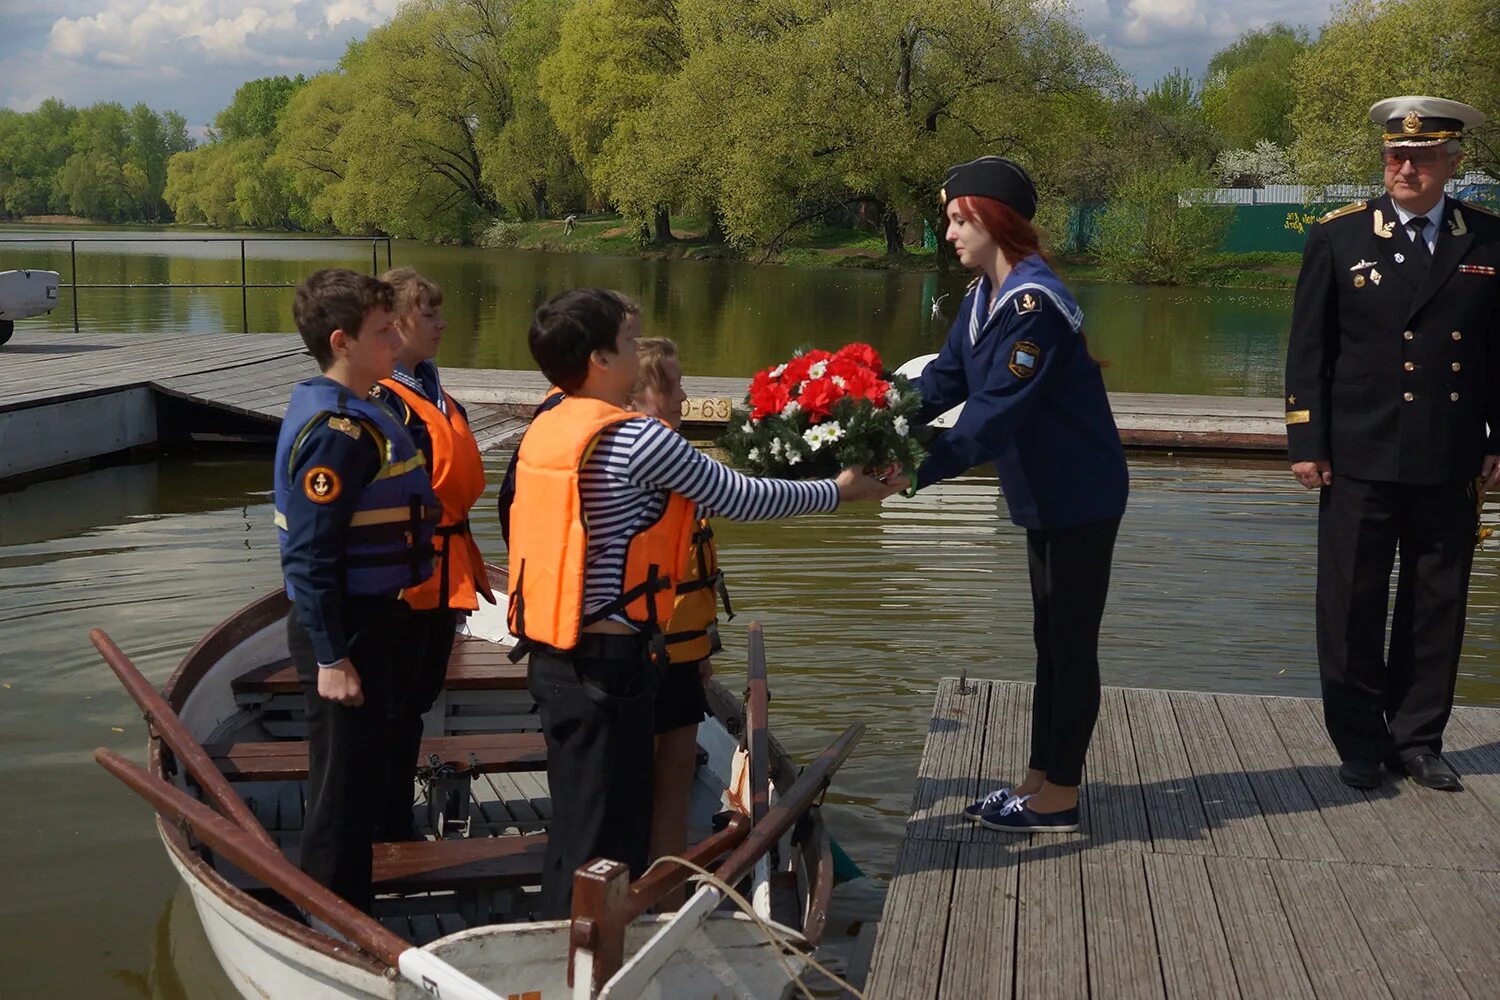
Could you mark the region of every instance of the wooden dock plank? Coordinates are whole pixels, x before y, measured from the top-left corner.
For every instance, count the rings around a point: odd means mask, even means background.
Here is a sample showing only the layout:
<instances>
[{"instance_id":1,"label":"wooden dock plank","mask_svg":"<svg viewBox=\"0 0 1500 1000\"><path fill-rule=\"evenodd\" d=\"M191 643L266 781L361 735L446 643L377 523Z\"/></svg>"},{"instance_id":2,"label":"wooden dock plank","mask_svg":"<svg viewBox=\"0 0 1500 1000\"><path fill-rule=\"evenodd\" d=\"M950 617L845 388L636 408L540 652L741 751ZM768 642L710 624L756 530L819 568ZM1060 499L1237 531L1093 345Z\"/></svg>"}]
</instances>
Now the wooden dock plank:
<instances>
[{"instance_id":1,"label":"wooden dock plank","mask_svg":"<svg viewBox=\"0 0 1500 1000\"><path fill-rule=\"evenodd\" d=\"M1164 1000L1165 991L1143 858L1139 854L1123 851L1085 852L1081 858L1082 890L1086 917L1089 984L1091 995L1119 1000Z\"/></svg>"},{"instance_id":2,"label":"wooden dock plank","mask_svg":"<svg viewBox=\"0 0 1500 1000\"><path fill-rule=\"evenodd\" d=\"M1238 997L1239 991L1223 929L1220 922L1204 858L1185 854L1148 854L1144 862L1168 998Z\"/></svg>"},{"instance_id":3,"label":"wooden dock plank","mask_svg":"<svg viewBox=\"0 0 1500 1000\"><path fill-rule=\"evenodd\" d=\"M1336 865L1339 885L1370 947L1392 996L1417 998L1464 997L1469 995L1454 972L1451 961L1432 932L1416 915L1416 905L1402 883L1412 874L1410 870L1376 865ZM1494 996L1492 991L1480 996Z\"/></svg>"},{"instance_id":4,"label":"wooden dock plank","mask_svg":"<svg viewBox=\"0 0 1500 1000\"><path fill-rule=\"evenodd\" d=\"M994 843L971 843L958 846L956 869L945 942L938 995L941 1000L968 1000L979 997L1011 997L1017 967L1015 946L1019 867L1013 845Z\"/></svg>"},{"instance_id":5,"label":"wooden dock plank","mask_svg":"<svg viewBox=\"0 0 1500 1000\"><path fill-rule=\"evenodd\" d=\"M940 983L935 971L943 968L943 953L954 888L958 843L913 839L907 841L900 852L880 923L867 996L872 1000L918 1000L937 997Z\"/></svg>"},{"instance_id":6,"label":"wooden dock plank","mask_svg":"<svg viewBox=\"0 0 1500 1000\"><path fill-rule=\"evenodd\" d=\"M1457 706L1453 712L1445 738L1444 756L1459 773L1466 792L1486 807L1494 818L1493 822L1500 824L1500 717L1500 711Z\"/></svg>"},{"instance_id":7,"label":"wooden dock plank","mask_svg":"<svg viewBox=\"0 0 1500 1000\"><path fill-rule=\"evenodd\" d=\"M1337 761L1320 720L1311 713L1306 703L1293 699L1266 699L1264 707L1300 778L1320 812L1343 857L1348 860L1372 863L1399 864L1406 853L1393 838L1389 829L1377 820L1366 794L1342 784L1337 775Z\"/></svg>"},{"instance_id":8,"label":"wooden dock plank","mask_svg":"<svg viewBox=\"0 0 1500 1000\"><path fill-rule=\"evenodd\" d=\"M1435 869L1419 869L1403 874L1402 885L1415 904L1415 915L1430 929L1456 977L1473 997L1488 997L1500 994L1500 942L1497 938L1497 925L1479 898L1483 894L1458 871Z\"/></svg>"},{"instance_id":9,"label":"wooden dock plank","mask_svg":"<svg viewBox=\"0 0 1500 1000\"><path fill-rule=\"evenodd\" d=\"M1250 858L1278 857L1278 852L1242 763L1212 695L1175 691L1170 698L1182 737L1217 855Z\"/></svg>"},{"instance_id":10,"label":"wooden dock plank","mask_svg":"<svg viewBox=\"0 0 1500 1000\"><path fill-rule=\"evenodd\" d=\"M1025 861L1020 870L1015 945L1015 996L1019 998L1064 998L1089 996L1080 853L1074 845L1035 846L1025 851Z\"/></svg>"},{"instance_id":11,"label":"wooden dock plank","mask_svg":"<svg viewBox=\"0 0 1500 1000\"><path fill-rule=\"evenodd\" d=\"M1259 859L1234 857L1213 857L1206 861L1214 898L1236 976L1241 997L1270 1000L1315 999L1314 989L1297 951L1295 936L1289 924L1267 862Z\"/></svg>"},{"instance_id":12,"label":"wooden dock plank","mask_svg":"<svg viewBox=\"0 0 1500 1000\"><path fill-rule=\"evenodd\" d=\"M1341 860L1343 856L1334 837L1281 741L1265 708L1265 699L1248 696L1215 695L1228 736L1247 770L1246 776L1281 858L1316 860Z\"/></svg>"},{"instance_id":13,"label":"wooden dock plank","mask_svg":"<svg viewBox=\"0 0 1500 1000\"><path fill-rule=\"evenodd\" d=\"M911 839L971 840L975 825L961 817L961 810L973 799L978 789L978 764L982 757L989 685L971 682L962 690L957 679L947 678L940 682L918 775L906 836Z\"/></svg>"},{"instance_id":14,"label":"wooden dock plank","mask_svg":"<svg viewBox=\"0 0 1500 1000\"><path fill-rule=\"evenodd\" d=\"M1167 692L1127 689L1126 700L1154 851L1205 855L1213 851L1213 843L1208 831L1208 821L1201 803L1169 696Z\"/></svg>"},{"instance_id":15,"label":"wooden dock plank","mask_svg":"<svg viewBox=\"0 0 1500 1000\"><path fill-rule=\"evenodd\" d=\"M1289 925L1302 966L1320 1000L1379 1000L1390 996L1374 956L1339 885L1339 874L1334 865L1324 862L1269 861L1267 867ZM1293 961L1288 954L1283 960Z\"/></svg>"}]
</instances>

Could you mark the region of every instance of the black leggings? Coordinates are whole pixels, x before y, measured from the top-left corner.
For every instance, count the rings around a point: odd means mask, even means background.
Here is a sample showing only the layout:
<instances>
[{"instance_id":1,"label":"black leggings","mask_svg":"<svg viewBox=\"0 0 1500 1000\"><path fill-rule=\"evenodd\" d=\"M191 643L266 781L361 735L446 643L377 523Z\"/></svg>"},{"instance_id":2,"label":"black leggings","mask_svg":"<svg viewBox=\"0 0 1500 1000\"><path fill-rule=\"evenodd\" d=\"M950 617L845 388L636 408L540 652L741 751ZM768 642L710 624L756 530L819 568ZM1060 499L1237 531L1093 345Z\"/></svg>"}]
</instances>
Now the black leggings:
<instances>
[{"instance_id":1,"label":"black leggings","mask_svg":"<svg viewBox=\"0 0 1500 1000\"><path fill-rule=\"evenodd\" d=\"M1116 518L1062 529L1027 531L1028 560L1034 612L1033 632L1037 658L1029 768L1045 773L1048 782L1062 786L1078 786L1100 704L1099 631L1107 596L1113 550L1120 520Z\"/></svg>"}]
</instances>

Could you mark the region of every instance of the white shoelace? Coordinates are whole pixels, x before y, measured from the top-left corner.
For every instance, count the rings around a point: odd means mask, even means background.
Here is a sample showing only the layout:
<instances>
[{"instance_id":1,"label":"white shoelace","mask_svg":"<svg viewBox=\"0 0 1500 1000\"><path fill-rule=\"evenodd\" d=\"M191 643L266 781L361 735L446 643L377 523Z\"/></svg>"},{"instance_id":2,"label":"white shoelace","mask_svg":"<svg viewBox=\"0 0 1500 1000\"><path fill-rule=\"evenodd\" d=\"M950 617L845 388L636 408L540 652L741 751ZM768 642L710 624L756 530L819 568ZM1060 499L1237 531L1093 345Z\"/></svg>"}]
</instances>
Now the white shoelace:
<instances>
[{"instance_id":1,"label":"white shoelace","mask_svg":"<svg viewBox=\"0 0 1500 1000\"><path fill-rule=\"evenodd\" d=\"M1032 796L1018 796L1012 795L1004 804L1000 810L1000 815L1005 816L1020 812L1026 808L1026 803Z\"/></svg>"},{"instance_id":2,"label":"white shoelace","mask_svg":"<svg viewBox=\"0 0 1500 1000\"><path fill-rule=\"evenodd\" d=\"M1003 787L994 790L984 796L981 802L981 810L986 812L1005 803L1013 797L1009 788Z\"/></svg>"}]
</instances>

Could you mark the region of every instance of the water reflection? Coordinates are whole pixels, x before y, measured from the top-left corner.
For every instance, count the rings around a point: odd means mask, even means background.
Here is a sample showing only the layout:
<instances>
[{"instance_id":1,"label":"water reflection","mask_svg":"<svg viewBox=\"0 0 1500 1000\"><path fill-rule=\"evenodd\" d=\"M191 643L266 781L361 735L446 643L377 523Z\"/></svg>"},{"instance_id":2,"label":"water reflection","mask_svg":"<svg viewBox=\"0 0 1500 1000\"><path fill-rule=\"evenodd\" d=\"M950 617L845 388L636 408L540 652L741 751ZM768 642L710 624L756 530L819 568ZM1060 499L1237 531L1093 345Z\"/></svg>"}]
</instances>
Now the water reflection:
<instances>
[{"instance_id":1,"label":"water reflection","mask_svg":"<svg viewBox=\"0 0 1500 1000\"><path fill-rule=\"evenodd\" d=\"M0 898L0 957L7 996L204 997L223 986L150 823L150 812L89 761L90 750L104 744L141 760L145 732L139 715L87 643L86 629L104 626L158 685L205 630L279 583L266 459L247 461L173 461L105 470L0 496L0 800L13 805L0 844L11 878ZM732 691L739 683L747 622L765 623L776 733L796 753L820 749L851 721L866 722L866 738L829 793L831 827L843 846L872 876L885 877L893 865L938 678L950 675L1026 679L1031 675L1030 608L1023 535L1004 521L1004 501L991 477L976 474L879 508L858 505L831 516L755 525L721 524L718 533L739 617L723 629L728 650L717 665ZM1106 684L1265 694L1316 695L1312 623L1316 506L1277 463L1183 461L1132 455L1133 496L1121 532L1101 642ZM1493 625L1500 600L1499 549L1479 552L1458 690L1460 701L1500 705L1500 640ZM502 551L491 498L484 499L474 520L481 547L495 557ZM856 890L854 912L878 912L868 884ZM498 482L506 455L494 454L486 462L491 483ZM57 952L57 941L71 941L66 963L37 961Z\"/></svg>"},{"instance_id":2,"label":"water reflection","mask_svg":"<svg viewBox=\"0 0 1500 1000\"><path fill-rule=\"evenodd\" d=\"M807 344L834 346L854 340L870 341L892 362L938 350L967 284L967 276L589 256L431 246L397 241L393 260L423 270L445 286L449 329L438 361L456 367L532 369L524 335L532 312L542 300L570 286L603 285L620 289L642 302L648 332L678 340L689 375L747 375ZM1174 289L1082 282L1074 288L1086 315L1085 329L1094 355L1108 361L1105 380L1113 390L1264 396L1278 396L1291 298L1287 291ZM81 290L80 317L84 329L160 332L241 330L241 292L229 290ZM78 267L82 282L239 282L239 244L81 244ZM318 266L370 267L368 245L293 241L247 243L247 274L250 282L295 282ZM244 299L251 331L291 330L289 290L250 290ZM0 243L0 268L28 266L71 272L66 248ZM63 304L42 324L62 330L72 324L66 289ZM944 319L933 319L931 303L941 295ZM0 228L0 235L32 234L35 228Z\"/></svg>"}]
</instances>

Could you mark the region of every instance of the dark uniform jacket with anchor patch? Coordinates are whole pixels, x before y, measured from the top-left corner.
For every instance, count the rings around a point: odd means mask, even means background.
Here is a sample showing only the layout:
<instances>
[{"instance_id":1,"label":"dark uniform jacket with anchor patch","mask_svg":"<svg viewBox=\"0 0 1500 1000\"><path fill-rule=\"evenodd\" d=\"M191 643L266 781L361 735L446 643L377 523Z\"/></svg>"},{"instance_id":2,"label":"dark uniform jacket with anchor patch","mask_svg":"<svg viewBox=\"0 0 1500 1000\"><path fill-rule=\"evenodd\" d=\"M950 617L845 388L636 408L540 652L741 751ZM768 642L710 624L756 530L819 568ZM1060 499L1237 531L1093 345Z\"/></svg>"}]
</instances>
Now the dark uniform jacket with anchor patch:
<instances>
[{"instance_id":1,"label":"dark uniform jacket with anchor patch","mask_svg":"<svg viewBox=\"0 0 1500 1000\"><path fill-rule=\"evenodd\" d=\"M1332 211L1310 230L1297 285L1286 371L1286 419L1289 451L1292 462L1328 460L1334 473L1371 481L1429 484L1465 481L1479 475L1484 454L1500 452L1500 218L1468 203L1446 197L1431 263L1426 269L1413 253L1413 242L1387 196Z\"/></svg>"}]
</instances>

